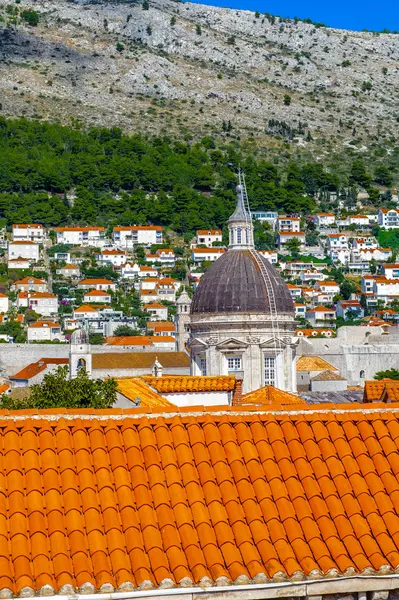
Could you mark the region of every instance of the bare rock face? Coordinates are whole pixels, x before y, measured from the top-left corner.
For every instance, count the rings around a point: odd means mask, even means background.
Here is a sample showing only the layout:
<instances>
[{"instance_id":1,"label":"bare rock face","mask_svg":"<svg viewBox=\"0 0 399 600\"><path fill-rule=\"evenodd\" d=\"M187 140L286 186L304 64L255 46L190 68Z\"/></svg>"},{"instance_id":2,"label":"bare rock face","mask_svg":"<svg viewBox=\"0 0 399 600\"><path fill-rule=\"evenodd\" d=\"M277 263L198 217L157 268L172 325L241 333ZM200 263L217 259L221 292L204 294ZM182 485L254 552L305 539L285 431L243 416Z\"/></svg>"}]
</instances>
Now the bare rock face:
<instances>
[{"instance_id":1,"label":"bare rock face","mask_svg":"<svg viewBox=\"0 0 399 600\"><path fill-rule=\"evenodd\" d=\"M103 2L91 0L48 0L34 1L24 0L17 6L13 0L6 0L0 10L0 76L1 114L8 116L35 116L69 122L74 118L92 125L120 126L127 131L139 131L147 133L207 135L220 131L223 121L230 122L236 136L266 139L275 122L284 123L303 134L309 130L313 137L327 136L342 144L358 136L397 136L399 128L397 90L398 82L399 35L338 30L241 11L166 0L149 0L149 9L137 2ZM41 14L38 26L31 27L18 17L11 17L7 7L32 8Z\"/></svg>"}]
</instances>

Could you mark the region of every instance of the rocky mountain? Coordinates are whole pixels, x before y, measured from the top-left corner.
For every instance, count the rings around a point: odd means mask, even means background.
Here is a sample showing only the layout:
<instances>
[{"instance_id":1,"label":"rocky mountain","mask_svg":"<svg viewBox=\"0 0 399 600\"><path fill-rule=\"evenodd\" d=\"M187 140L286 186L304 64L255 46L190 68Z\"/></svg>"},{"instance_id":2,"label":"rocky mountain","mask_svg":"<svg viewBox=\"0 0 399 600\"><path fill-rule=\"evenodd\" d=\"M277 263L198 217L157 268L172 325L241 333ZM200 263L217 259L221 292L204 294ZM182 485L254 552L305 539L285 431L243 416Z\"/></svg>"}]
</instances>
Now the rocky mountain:
<instances>
[{"instance_id":1,"label":"rocky mountain","mask_svg":"<svg viewBox=\"0 0 399 600\"><path fill-rule=\"evenodd\" d=\"M286 137L299 132L300 143L306 144L310 139L350 145L355 137L366 142L374 137L382 143L397 136L399 128L398 96L399 72L399 35L338 30L251 12L163 0L108 3L75 3L62 0L15 1L3 0L0 10L0 99L2 116L29 116L95 125L120 126L126 131L199 136L217 134L225 130L238 137L273 142L279 134ZM31 26L21 15L30 8L39 13L39 24Z\"/></svg>"}]
</instances>

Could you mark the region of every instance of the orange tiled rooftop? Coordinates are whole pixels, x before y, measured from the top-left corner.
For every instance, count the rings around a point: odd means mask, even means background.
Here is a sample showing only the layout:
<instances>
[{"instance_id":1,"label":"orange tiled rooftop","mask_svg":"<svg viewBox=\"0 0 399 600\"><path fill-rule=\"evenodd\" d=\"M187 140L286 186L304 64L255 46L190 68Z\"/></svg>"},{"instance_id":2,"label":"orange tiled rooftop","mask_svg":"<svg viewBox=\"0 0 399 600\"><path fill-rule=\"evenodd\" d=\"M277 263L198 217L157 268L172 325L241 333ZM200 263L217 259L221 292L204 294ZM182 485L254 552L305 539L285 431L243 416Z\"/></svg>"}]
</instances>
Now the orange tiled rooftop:
<instances>
[{"instance_id":1,"label":"orange tiled rooftop","mask_svg":"<svg viewBox=\"0 0 399 600\"><path fill-rule=\"evenodd\" d=\"M2 596L62 593L129 591L157 588L167 595L169 587L223 585L262 584L327 578L331 587L342 576L369 575L392 575L399 566L398 466L399 462L399 403L389 405L344 405L335 410L325 406L298 407L293 411L215 407L210 410L178 409L156 414L138 409L122 411L22 411L0 415L1 497L0 524L0 589Z\"/></svg>"}]
</instances>

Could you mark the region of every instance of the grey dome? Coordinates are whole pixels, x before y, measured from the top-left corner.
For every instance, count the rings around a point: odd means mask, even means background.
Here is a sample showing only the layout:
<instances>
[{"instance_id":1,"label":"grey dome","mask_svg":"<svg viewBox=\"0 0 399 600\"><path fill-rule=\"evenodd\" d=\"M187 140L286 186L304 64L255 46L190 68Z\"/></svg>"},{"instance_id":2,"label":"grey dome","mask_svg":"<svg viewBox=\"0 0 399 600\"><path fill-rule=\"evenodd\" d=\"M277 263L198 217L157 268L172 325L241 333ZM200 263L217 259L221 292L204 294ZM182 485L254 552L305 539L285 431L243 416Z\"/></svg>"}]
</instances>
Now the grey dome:
<instances>
[{"instance_id":1,"label":"grey dome","mask_svg":"<svg viewBox=\"0 0 399 600\"><path fill-rule=\"evenodd\" d=\"M222 313L270 313L269 295L262 275L259 266L249 250L232 250L227 252L214 262L207 272L203 275L192 299L191 314ZM265 259L262 255L258 254L267 269L274 292L276 305L278 313L294 317L294 309L292 297L284 281L270 262Z\"/></svg>"}]
</instances>

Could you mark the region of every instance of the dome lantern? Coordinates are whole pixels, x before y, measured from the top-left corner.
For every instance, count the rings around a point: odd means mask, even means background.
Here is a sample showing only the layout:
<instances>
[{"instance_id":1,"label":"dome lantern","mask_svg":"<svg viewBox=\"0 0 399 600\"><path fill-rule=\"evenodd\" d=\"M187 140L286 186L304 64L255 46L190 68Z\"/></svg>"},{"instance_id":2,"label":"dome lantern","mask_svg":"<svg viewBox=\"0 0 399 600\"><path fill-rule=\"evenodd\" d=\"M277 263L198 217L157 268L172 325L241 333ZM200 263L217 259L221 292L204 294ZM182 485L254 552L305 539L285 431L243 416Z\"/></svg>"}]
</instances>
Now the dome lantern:
<instances>
[{"instance_id":1,"label":"dome lantern","mask_svg":"<svg viewBox=\"0 0 399 600\"><path fill-rule=\"evenodd\" d=\"M254 242L252 217L248 207L246 206L245 197L245 188L240 182L236 187L237 199L237 203L235 211L228 220L229 236L229 250L237 250L254 249Z\"/></svg>"}]
</instances>

